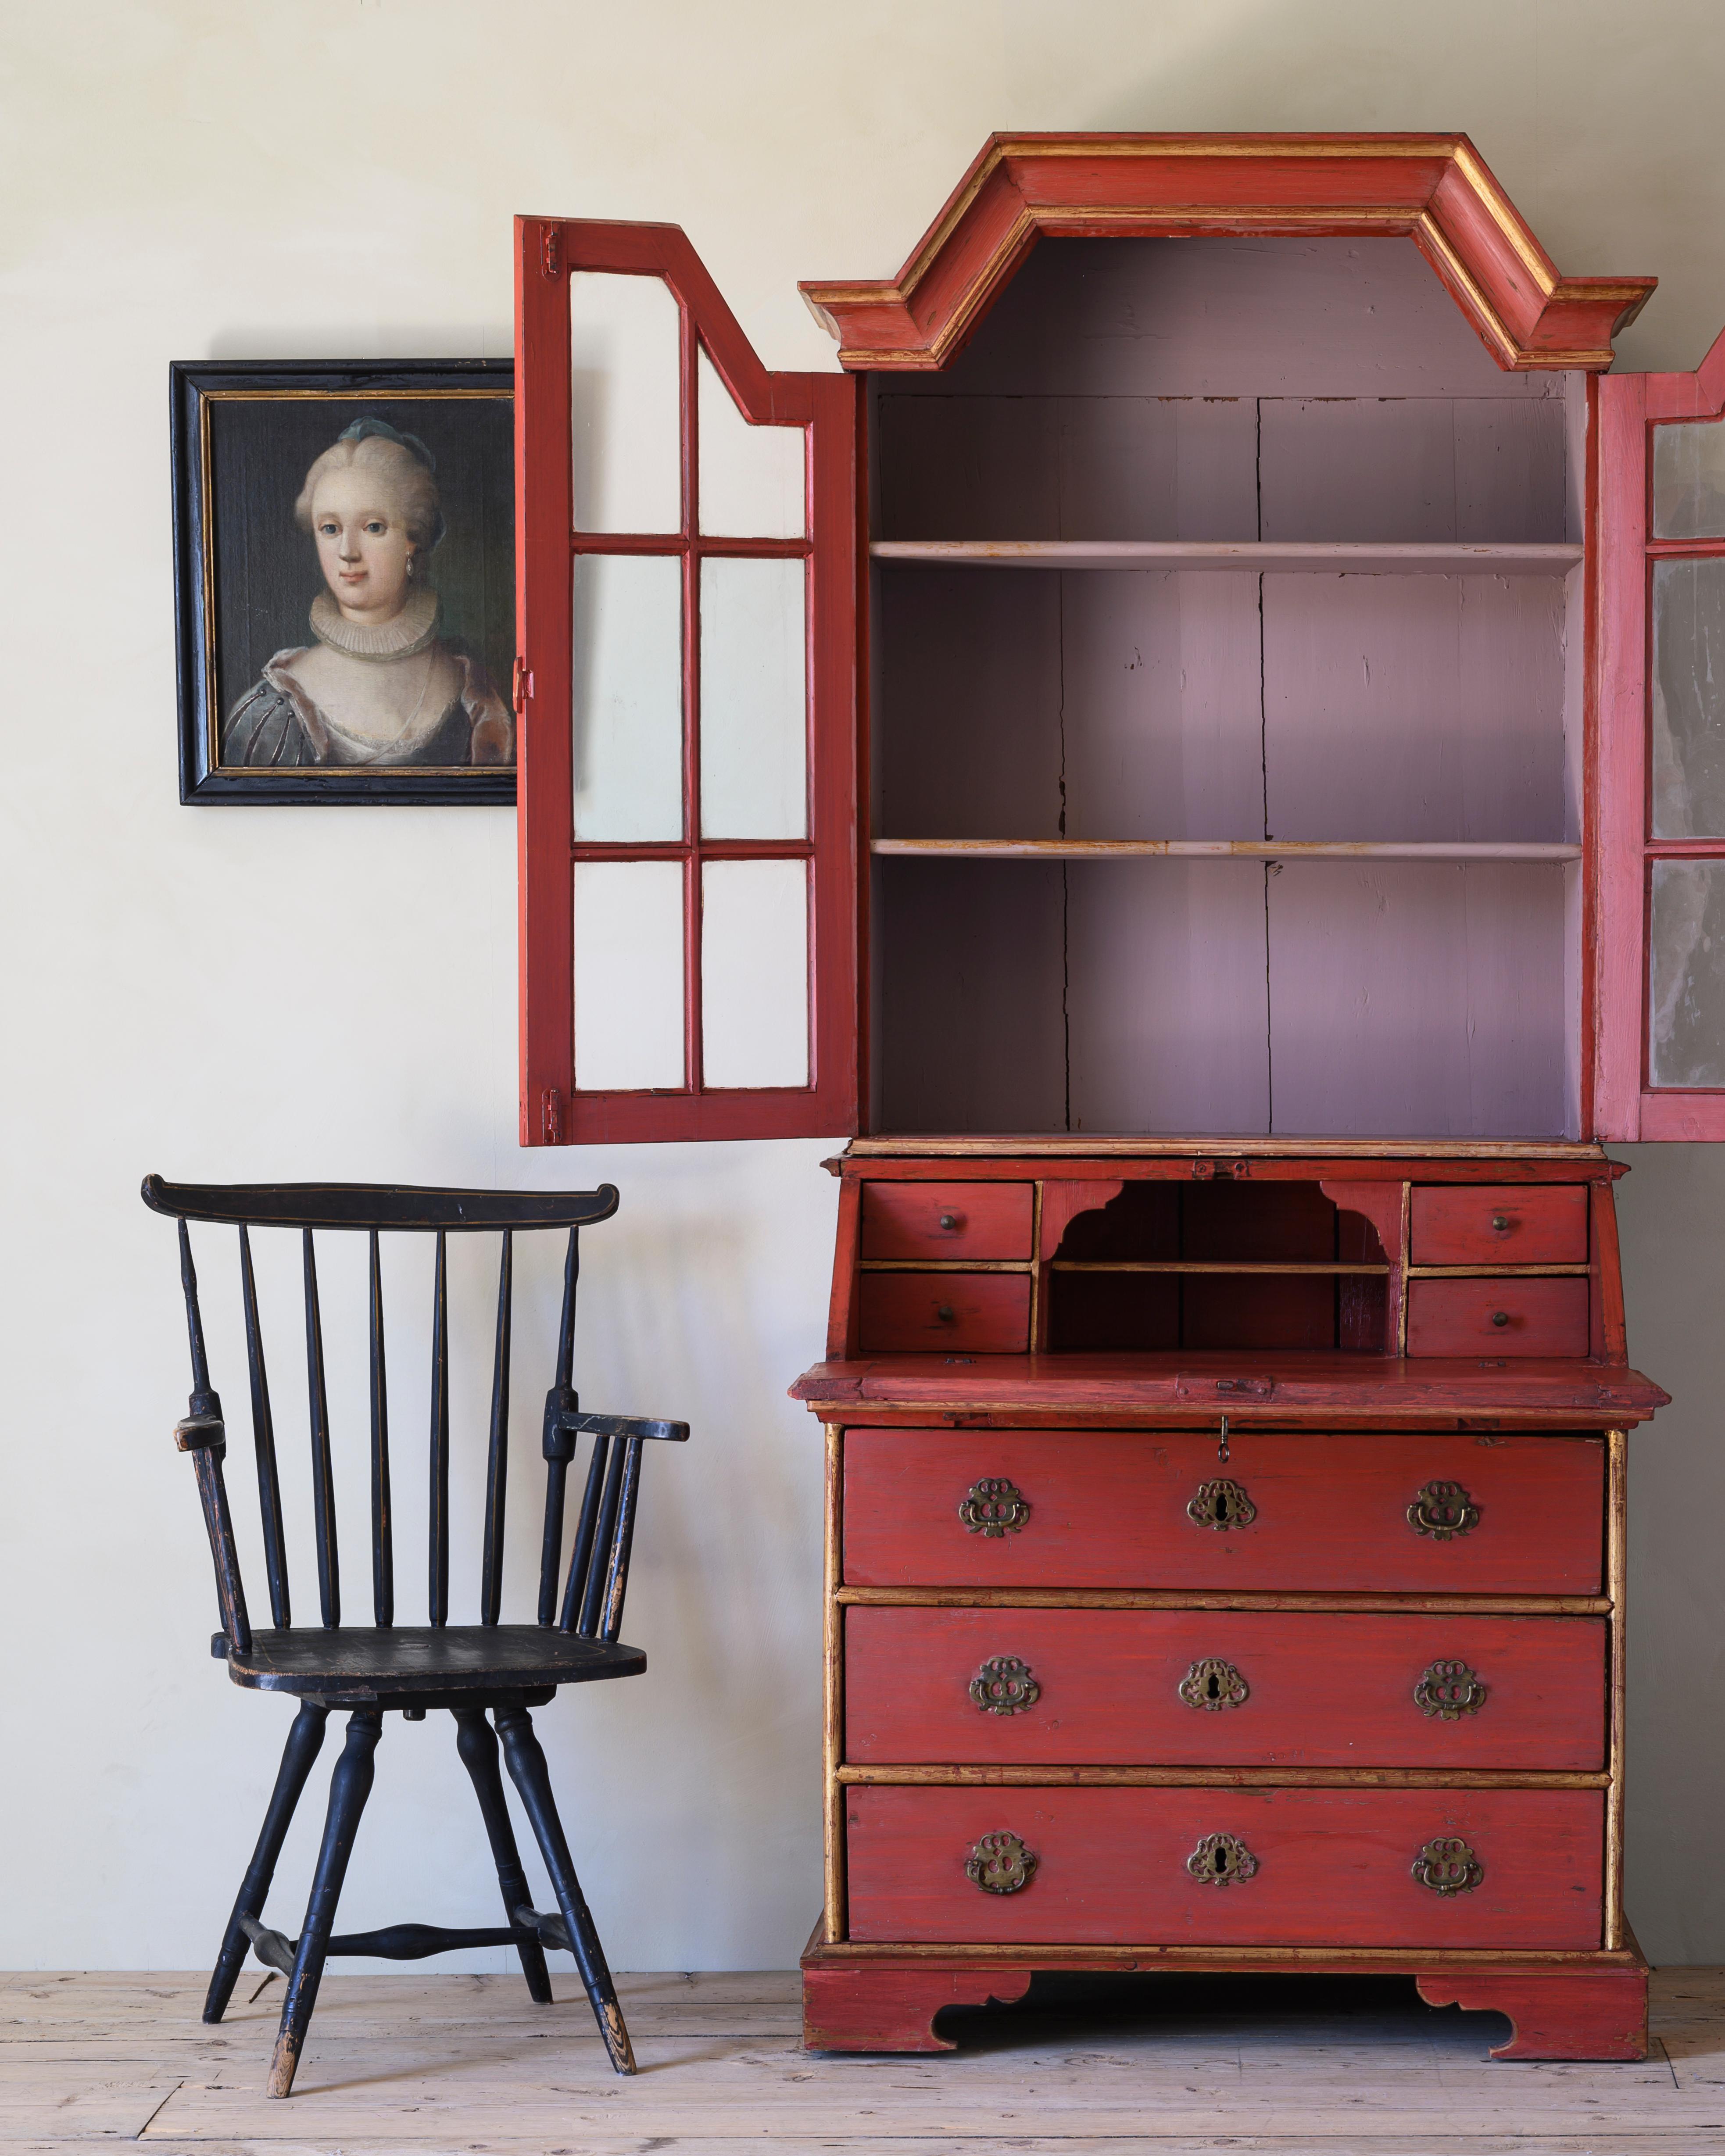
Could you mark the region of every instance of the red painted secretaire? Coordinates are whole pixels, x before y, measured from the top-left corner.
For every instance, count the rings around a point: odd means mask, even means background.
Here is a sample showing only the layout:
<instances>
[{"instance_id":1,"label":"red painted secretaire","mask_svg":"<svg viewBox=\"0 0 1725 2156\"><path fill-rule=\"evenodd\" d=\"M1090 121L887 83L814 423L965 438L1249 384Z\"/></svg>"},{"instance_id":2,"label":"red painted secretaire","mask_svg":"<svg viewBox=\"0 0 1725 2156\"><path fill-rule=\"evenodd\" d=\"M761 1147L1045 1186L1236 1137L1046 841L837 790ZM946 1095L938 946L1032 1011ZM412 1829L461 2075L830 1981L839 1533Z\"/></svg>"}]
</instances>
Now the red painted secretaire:
<instances>
[{"instance_id":1,"label":"red painted secretaire","mask_svg":"<svg viewBox=\"0 0 1725 2156\"><path fill-rule=\"evenodd\" d=\"M1608 1140L1725 1136L1725 341L1693 375L1611 376L1612 341L1653 280L1561 276L1464 137L998 136L893 280L803 288L839 341L843 373L769 373L676 228L526 218L518 224L522 1142L845 1134L829 1353L794 1388L826 1429L826 1907L804 1964L811 2046L932 2049L942 2005L1019 1995L1039 1968L1402 1970L1432 1999L1502 2009L1515 2056L1639 2056L1645 1971L1621 1911L1625 1445L1666 1396L1628 1365Z\"/></svg>"}]
</instances>

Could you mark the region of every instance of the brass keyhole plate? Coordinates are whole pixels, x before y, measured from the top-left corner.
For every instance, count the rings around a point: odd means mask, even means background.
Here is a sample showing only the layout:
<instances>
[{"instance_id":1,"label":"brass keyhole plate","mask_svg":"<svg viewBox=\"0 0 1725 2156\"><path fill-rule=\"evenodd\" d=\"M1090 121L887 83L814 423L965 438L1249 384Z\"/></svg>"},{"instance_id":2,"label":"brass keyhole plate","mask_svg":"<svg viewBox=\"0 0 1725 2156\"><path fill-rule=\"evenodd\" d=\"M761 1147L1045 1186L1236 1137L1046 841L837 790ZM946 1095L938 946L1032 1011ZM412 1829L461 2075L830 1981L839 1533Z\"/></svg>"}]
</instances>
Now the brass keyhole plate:
<instances>
[{"instance_id":1,"label":"brass keyhole plate","mask_svg":"<svg viewBox=\"0 0 1725 2156\"><path fill-rule=\"evenodd\" d=\"M1235 1666L1219 1658L1204 1658L1194 1661L1178 1687L1179 1697L1192 1708L1216 1712L1242 1705L1250 1696L1250 1687Z\"/></svg>"},{"instance_id":2,"label":"brass keyhole plate","mask_svg":"<svg viewBox=\"0 0 1725 2156\"><path fill-rule=\"evenodd\" d=\"M1225 1833L1213 1833L1204 1836L1185 1862L1189 1875L1200 1882L1222 1887L1253 1878L1258 1869L1258 1860L1239 1839Z\"/></svg>"},{"instance_id":3,"label":"brass keyhole plate","mask_svg":"<svg viewBox=\"0 0 1725 2156\"><path fill-rule=\"evenodd\" d=\"M1197 1524L1220 1532L1249 1527L1256 1517L1256 1508L1242 1485L1230 1478L1219 1477L1201 1483L1186 1507L1189 1518Z\"/></svg>"}]
</instances>

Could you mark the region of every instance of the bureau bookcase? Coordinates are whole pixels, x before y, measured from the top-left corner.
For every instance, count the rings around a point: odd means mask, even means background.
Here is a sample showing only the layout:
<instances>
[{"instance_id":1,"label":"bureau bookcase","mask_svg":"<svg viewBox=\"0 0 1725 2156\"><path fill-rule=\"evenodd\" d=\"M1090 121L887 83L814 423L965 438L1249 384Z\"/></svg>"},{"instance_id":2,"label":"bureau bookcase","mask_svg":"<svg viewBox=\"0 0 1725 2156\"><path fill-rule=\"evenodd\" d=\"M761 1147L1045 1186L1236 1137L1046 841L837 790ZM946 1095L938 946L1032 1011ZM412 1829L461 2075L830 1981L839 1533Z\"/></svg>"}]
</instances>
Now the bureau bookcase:
<instances>
[{"instance_id":1,"label":"bureau bookcase","mask_svg":"<svg viewBox=\"0 0 1725 2156\"><path fill-rule=\"evenodd\" d=\"M1507 2014L1510 2057L1635 2057L1645 2049L1645 1969L1622 1912L1624 1501L1627 1435L1666 1399L1628 1363L1608 1139L1725 1137L1725 349L1691 375L1612 375L1612 341L1653 280L1561 276L1464 137L996 136L895 280L803 288L839 341L841 373L770 373L677 228L523 218L517 243L522 1142L845 1135L827 1357L796 1383L827 1442L825 1907L803 1966L811 2047L937 2050L942 2006L1022 1995L1037 1969L1404 1971L1426 1996Z\"/></svg>"}]
</instances>

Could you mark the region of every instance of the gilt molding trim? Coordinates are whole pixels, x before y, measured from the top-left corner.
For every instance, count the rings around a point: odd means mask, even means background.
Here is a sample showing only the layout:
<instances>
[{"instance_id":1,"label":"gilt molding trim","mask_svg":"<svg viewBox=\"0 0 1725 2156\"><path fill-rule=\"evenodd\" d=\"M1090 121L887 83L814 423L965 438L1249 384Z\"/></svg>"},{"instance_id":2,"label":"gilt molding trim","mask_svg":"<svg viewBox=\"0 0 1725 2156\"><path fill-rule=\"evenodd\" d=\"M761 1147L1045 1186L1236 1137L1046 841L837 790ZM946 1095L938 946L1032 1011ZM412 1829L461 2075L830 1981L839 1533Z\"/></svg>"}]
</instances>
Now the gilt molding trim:
<instances>
[{"instance_id":1,"label":"gilt molding trim","mask_svg":"<svg viewBox=\"0 0 1725 2156\"><path fill-rule=\"evenodd\" d=\"M802 284L805 300L839 341L840 363L849 370L940 371L958 355L1040 237L1173 237L1212 234L1412 237L1500 367L1507 371L1609 368L1614 336L1632 321L1656 286L1653 277L1564 278L1465 135L1000 135L992 136L895 280Z\"/></svg>"}]
</instances>

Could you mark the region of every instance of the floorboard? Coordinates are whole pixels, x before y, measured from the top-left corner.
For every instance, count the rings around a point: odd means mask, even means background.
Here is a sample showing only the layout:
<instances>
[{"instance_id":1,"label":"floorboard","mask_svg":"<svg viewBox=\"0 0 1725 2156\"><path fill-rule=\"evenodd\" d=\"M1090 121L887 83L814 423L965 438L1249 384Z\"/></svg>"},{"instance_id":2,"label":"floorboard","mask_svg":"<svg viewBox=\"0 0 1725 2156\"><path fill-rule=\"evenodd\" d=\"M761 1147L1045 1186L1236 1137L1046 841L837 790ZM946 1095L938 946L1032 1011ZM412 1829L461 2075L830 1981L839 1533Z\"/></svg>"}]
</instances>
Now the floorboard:
<instances>
[{"instance_id":1,"label":"floorboard","mask_svg":"<svg viewBox=\"0 0 1725 2156\"><path fill-rule=\"evenodd\" d=\"M294 2098L271 2102L262 2088L281 1994L280 1980L249 1969L224 2024L203 2026L201 1975L0 1974L0 2156L141 2144L157 2156L739 2156L739 2143L768 2142L780 2156L1686 2156L1725 2155L1725 1970L1656 1972L1653 2055L1642 2065L1503 2064L1485 2056L1506 2028L1500 2017L1423 2007L1405 1982L1364 1979L1042 1977L1021 2006L957 2010L942 2025L960 2049L937 2057L814 2057L801 2051L795 1973L621 1976L618 1984L643 2071L633 2082L612 2076L578 1986L559 1974L557 2005L535 2009L515 1977L332 1976L325 1984Z\"/></svg>"}]
</instances>

